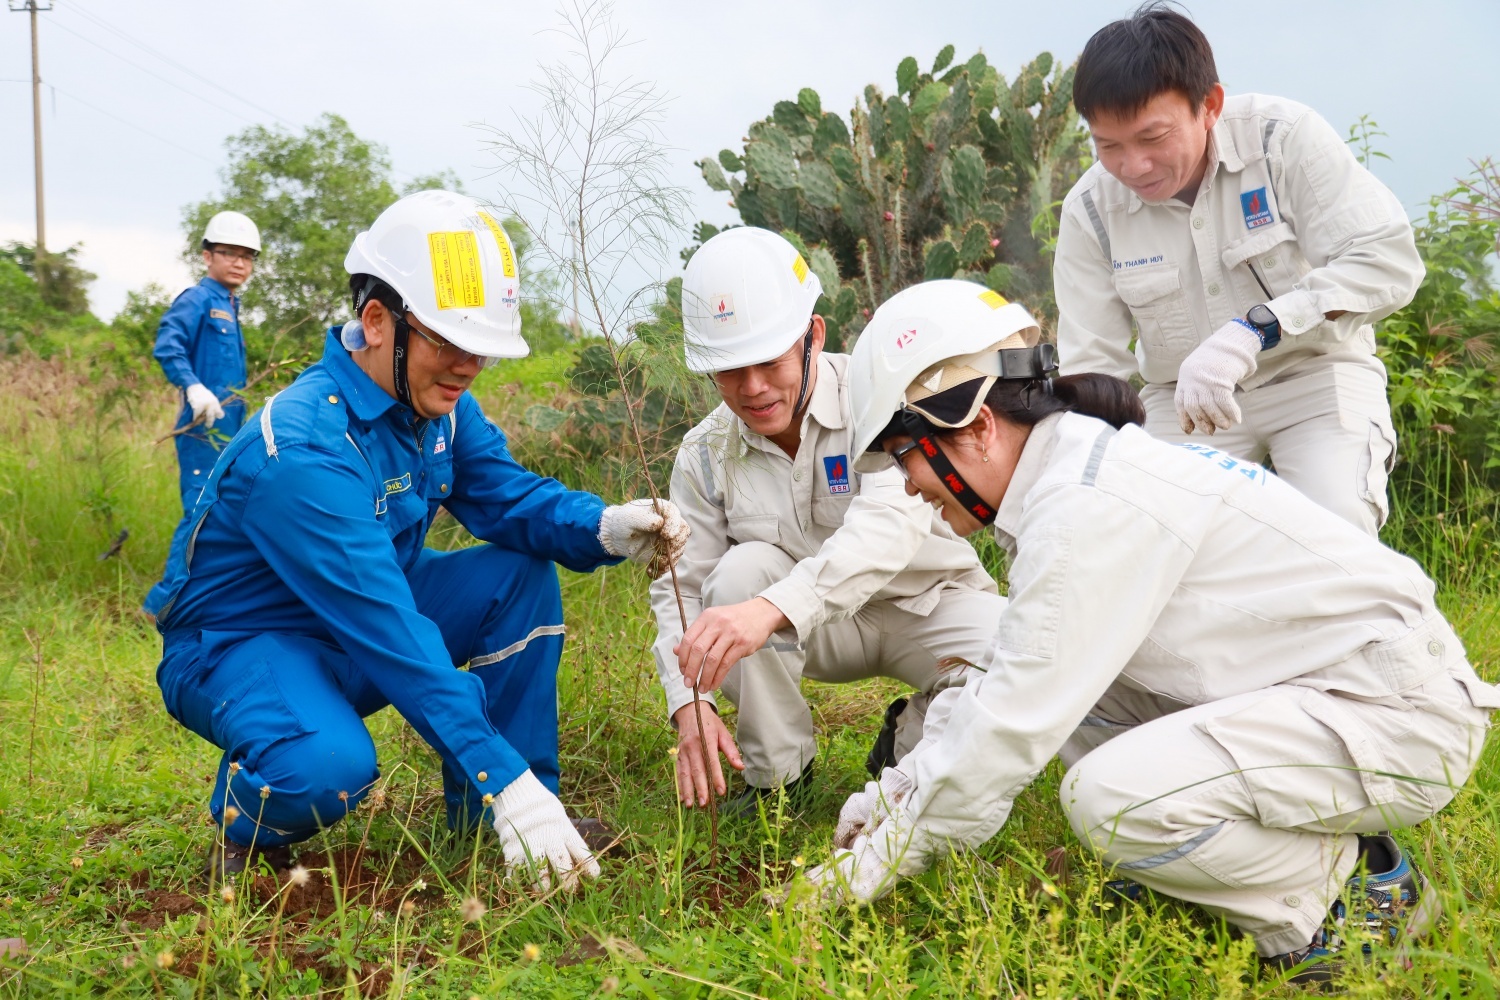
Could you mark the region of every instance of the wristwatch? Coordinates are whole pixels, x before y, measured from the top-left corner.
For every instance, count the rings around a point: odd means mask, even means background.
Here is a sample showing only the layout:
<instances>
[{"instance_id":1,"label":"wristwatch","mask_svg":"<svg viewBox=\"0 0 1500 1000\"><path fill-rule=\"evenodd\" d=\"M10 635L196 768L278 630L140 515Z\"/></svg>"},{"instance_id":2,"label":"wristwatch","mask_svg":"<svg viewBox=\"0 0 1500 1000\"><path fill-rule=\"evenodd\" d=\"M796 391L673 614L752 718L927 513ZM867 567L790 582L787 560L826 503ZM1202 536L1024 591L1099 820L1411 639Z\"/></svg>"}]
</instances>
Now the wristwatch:
<instances>
[{"instance_id":1,"label":"wristwatch","mask_svg":"<svg viewBox=\"0 0 1500 1000\"><path fill-rule=\"evenodd\" d=\"M1274 313L1264 304L1258 304L1250 308L1246 316L1246 321L1258 334L1261 340L1261 351L1270 350L1279 344L1281 337L1281 329L1279 321Z\"/></svg>"}]
</instances>

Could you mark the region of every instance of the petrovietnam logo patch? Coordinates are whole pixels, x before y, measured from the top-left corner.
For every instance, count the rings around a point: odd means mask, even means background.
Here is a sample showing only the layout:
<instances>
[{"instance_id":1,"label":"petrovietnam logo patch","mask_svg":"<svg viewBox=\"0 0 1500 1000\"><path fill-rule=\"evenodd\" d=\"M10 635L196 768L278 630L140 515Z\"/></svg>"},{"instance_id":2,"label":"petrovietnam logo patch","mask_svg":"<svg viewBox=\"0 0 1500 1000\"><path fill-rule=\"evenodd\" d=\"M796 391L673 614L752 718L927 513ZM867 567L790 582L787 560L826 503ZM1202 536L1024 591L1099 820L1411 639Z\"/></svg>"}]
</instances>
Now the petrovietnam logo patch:
<instances>
[{"instance_id":1,"label":"petrovietnam logo patch","mask_svg":"<svg viewBox=\"0 0 1500 1000\"><path fill-rule=\"evenodd\" d=\"M1247 229L1253 229L1264 225L1271 224L1274 220L1269 206L1266 187L1262 187L1241 194L1242 209Z\"/></svg>"},{"instance_id":2,"label":"petrovietnam logo patch","mask_svg":"<svg viewBox=\"0 0 1500 1000\"><path fill-rule=\"evenodd\" d=\"M850 484L848 476L848 465L846 455L823 457L830 494L846 494L850 492Z\"/></svg>"},{"instance_id":3,"label":"petrovietnam logo patch","mask_svg":"<svg viewBox=\"0 0 1500 1000\"><path fill-rule=\"evenodd\" d=\"M733 297L729 294L722 294L711 298L711 314L713 322L719 326L727 326L736 325L737 321Z\"/></svg>"}]
</instances>

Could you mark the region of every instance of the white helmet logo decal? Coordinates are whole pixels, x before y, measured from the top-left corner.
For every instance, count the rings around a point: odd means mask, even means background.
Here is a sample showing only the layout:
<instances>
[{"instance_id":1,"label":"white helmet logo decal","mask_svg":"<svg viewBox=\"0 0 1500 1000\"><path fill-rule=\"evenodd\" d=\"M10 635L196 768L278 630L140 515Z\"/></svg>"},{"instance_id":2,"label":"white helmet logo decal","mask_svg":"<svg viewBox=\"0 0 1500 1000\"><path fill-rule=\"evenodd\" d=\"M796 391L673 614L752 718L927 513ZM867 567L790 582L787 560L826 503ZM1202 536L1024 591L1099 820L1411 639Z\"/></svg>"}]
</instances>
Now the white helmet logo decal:
<instances>
[{"instance_id":1,"label":"white helmet logo decal","mask_svg":"<svg viewBox=\"0 0 1500 1000\"><path fill-rule=\"evenodd\" d=\"M737 325L733 296L729 294L722 294L715 297L716 301L713 307L712 318L716 325L727 326Z\"/></svg>"}]
</instances>

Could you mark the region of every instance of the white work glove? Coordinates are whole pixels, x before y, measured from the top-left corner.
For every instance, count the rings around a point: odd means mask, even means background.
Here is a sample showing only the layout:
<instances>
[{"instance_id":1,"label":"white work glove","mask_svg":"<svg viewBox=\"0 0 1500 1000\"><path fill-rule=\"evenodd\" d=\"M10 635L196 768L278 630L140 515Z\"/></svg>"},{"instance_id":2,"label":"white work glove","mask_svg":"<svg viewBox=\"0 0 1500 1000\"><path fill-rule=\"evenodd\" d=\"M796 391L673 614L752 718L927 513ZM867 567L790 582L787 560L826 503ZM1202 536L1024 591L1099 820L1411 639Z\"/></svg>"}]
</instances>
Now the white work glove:
<instances>
[{"instance_id":1,"label":"white work glove","mask_svg":"<svg viewBox=\"0 0 1500 1000\"><path fill-rule=\"evenodd\" d=\"M216 420L224 418L225 412L215 394L201 383L194 383L186 388L186 400L192 411L195 421L201 422L206 428L212 428Z\"/></svg>"},{"instance_id":2,"label":"white work glove","mask_svg":"<svg viewBox=\"0 0 1500 1000\"><path fill-rule=\"evenodd\" d=\"M835 849L851 849L858 837L879 827L895 807L901 804L914 786L913 780L897 768L888 767L883 769L879 781L867 782L864 790L851 795L840 811L833 839Z\"/></svg>"},{"instance_id":3,"label":"white work glove","mask_svg":"<svg viewBox=\"0 0 1500 1000\"><path fill-rule=\"evenodd\" d=\"M926 869L928 862L926 854L914 848L911 828L897 807L873 832L857 836L848 850L836 850L830 862L811 869L805 878L812 891L805 901L815 906L853 903L868 904L889 893L901 876L917 874ZM794 886L788 898L799 899Z\"/></svg>"},{"instance_id":4,"label":"white work glove","mask_svg":"<svg viewBox=\"0 0 1500 1000\"><path fill-rule=\"evenodd\" d=\"M592 878L600 875L600 867L556 796L546 789L528 769L512 782L494 799L495 829L501 840L506 866L511 872L532 871L534 885L543 892L550 888L552 873L558 874L565 891L576 889L580 873Z\"/></svg>"},{"instance_id":5,"label":"white work glove","mask_svg":"<svg viewBox=\"0 0 1500 1000\"><path fill-rule=\"evenodd\" d=\"M1211 436L1216 430L1227 430L1241 421L1241 409L1234 399L1234 391L1239 382L1255 373L1262 344L1259 334L1245 322L1232 320L1197 347L1180 365L1175 397L1175 402L1181 428L1186 435L1199 430Z\"/></svg>"},{"instance_id":6,"label":"white work glove","mask_svg":"<svg viewBox=\"0 0 1500 1000\"><path fill-rule=\"evenodd\" d=\"M606 551L615 556L622 556L641 564L650 564L658 556L657 537L664 541L667 558L674 564L684 548L690 532L689 527L674 504L667 500L642 498L624 504L607 507L602 514L598 538Z\"/></svg>"}]
</instances>

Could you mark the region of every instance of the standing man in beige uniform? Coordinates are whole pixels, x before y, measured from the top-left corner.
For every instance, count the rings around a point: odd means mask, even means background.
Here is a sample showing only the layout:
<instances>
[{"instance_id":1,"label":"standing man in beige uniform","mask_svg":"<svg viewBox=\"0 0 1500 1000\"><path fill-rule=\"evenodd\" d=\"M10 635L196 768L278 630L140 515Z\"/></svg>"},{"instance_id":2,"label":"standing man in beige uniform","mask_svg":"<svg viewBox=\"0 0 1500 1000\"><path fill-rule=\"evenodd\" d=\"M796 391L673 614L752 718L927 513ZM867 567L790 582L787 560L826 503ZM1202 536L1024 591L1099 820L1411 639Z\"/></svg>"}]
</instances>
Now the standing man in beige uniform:
<instances>
[{"instance_id":1,"label":"standing man in beige uniform","mask_svg":"<svg viewBox=\"0 0 1500 1000\"><path fill-rule=\"evenodd\" d=\"M1386 484L1397 446L1371 324L1409 303L1424 275L1410 224L1396 197L1357 161L1337 133L1311 109L1290 101L1258 95L1224 96L1208 41L1186 16L1152 5L1095 33L1079 60L1073 100L1091 129L1099 158L1064 200L1054 273L1060 314L1058 345L1063 373L1095 372L1143 378L1148 433L1165 440L1207 443L1240 459L1272 462L1278 475L1314 501L1374 535L1388 514Z\"/></svg>"},{"instance_id":2,"label":"standing man in beige uniform","mask_svg":"<svg viewBox=\"0 0 1500 1000\"><path fill-rule=\"evenodd\" d=\"M802 678L841 683L879 676L896 677L918 690L898 718L896 705L886 718L896 737L873 767L892 762L919 739L926 700L937 690L963 680L967 670L941 664L947 658L977 661L1005 602L969 544L958 538L921 499L907 495L895 470L864 476L853 473L846 355L824 354L825 322L813 312L821 285L792 244L768 230L736 227L710 239L691 259L683 282L686 360L693 370L712 374L725 402L687 435L676 457L670 493L692 530L676 569L690 628L684 636L670 578L662 577L651 588L659 635L653 647L672 722L679 732L678 783L682 802L706 806L711 791L727 792L719 752L744 773L747 788L726 811L753 815L759 798L780 786L795 797L805 793L817 747L811 714L799 688ZM738 711L739 749L714 710L713 690L721 684ZM693 703L693 683L702 691L705 738L714 751L713 775L704 773Z\"/></svg>"}]
</instances>

